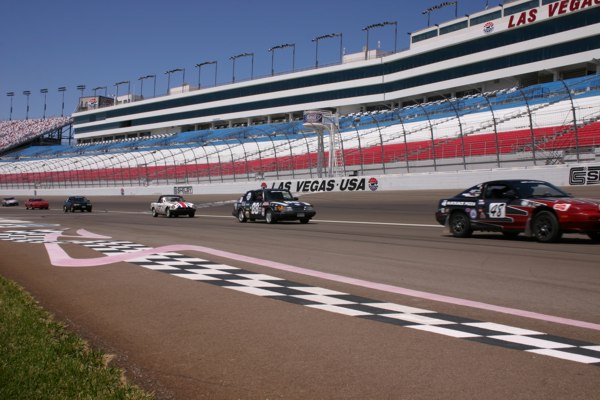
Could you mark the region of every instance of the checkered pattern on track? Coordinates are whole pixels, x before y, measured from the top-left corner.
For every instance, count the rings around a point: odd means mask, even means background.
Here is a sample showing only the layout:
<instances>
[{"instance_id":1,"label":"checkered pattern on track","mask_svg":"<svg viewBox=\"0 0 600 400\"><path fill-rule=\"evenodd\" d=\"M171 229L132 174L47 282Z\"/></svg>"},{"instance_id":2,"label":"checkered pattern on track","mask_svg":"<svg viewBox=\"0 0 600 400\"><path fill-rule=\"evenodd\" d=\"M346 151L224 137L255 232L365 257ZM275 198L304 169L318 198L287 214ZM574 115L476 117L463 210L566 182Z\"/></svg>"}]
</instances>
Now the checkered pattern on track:
<instances>
[{"instance_id":1,"label":"checkered pattern on track","mask_svg":"<svg viewBox=\"0 0 600 400\"><path fill-rule=\"evenodd\" d=\"M475 320L393 303L388 303L319 287L311 286L223 264L218 264L205 259L174 253L160 253L155 255L129 260L129 262L151 270L162 272L173 276L206 283L241 292L331 312L395 325L472 341L554 357L586 364L600 366L600 346L592 343L554 336L540 332L494 323ZM139 251L141 245L120 241L96 241L83 244L106 254L113 254L120 251Z\"/></svg>"},{"instance_id":2,"label":"checkered pattern on track","mask_svg":"<svg viewBox=\"0 0 600 400\"><path fill-rule=\"evenodd\" d=\"M63 232L59 230L43 229L37 229L35 230L30 230L10 231L0 232L0 240L6 241L10 241L22 243L45 243L45 237L47 234L58 233ZM66 241L59 241L59 243L66 243Z\"/></svg>"},{"instance_id":3,"label":"checkered pattern on track","mask_svg":"<svg viewBox=\"0 0 600 400\"><path fill-rule=\"evenodd\" d=\"M549 335L544 333L495 323L480 321L398 304L384 302L318 287L306 285L269 275L255 273L251 271L173 252L174 253L159 253L149 256L129 260L129 262L148 269L165 273L173 276L210 284L245 293L321 310L443 335L572 361L591 365L600 366L600 345L592 343ZM62 243L75 243L98 251L106 255L133 253L150 247L126 241L100 240L67 240ZM17 242L43 243L45 234L58 232L50 230L0 232L0 240L9 240Z\"/></svg>"}]
</instances>

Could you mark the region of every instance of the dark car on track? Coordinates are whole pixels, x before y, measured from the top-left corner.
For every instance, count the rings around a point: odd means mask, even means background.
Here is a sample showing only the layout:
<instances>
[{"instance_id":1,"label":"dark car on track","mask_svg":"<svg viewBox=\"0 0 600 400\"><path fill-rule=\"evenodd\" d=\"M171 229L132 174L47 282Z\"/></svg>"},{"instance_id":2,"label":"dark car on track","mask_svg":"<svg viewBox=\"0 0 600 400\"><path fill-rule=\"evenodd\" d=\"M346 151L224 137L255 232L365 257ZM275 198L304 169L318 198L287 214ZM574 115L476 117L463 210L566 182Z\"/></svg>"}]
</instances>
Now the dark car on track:
<instances>
[{"instance_id":1,"label":"dark car on track","mask_svg":"<svg viewBox=\"0 0 600 400\"><path fill-rule=\"evenodd\" d=\"M83 212L85 211L92 212L92 205L91 201L84 196L70 196L63 202L63 212L73 212L77 210Z\"/></svg>"},{"instance_id":2,"label":"dark car on track","mask_svg":"<svg viewBox=\"0 0 600 400\"><path fill-rule=\"evenodd\" d=\"M515 237L521 233L534 237L541 242L554 242L560 240L563 233L579 233L588 235L594 242L600 242L600 200L576 198L547 182L536 180L497 180L478 184L465 190L450 198L440 199L435 220L449 228L451 234L456 237L470 237L473 231L482 231L501 232L508 237Z\"/></svg>"},{"instance_id":3,"label":"dark car on track","mask_svg":"<svg viewBox=\"0 0 600 400\"><path fill-rule=\"evenodd\" d=\"M278 221L290 221L297 220L304 224L309 222L316 214L314 207L310 204L305 202L301 202L287 190L283 189L260 189L248 191L234 204L232 214L241 222L260 220L264 220L268 223L274 223Z\"/></svg>"},{"instance_id":4,"label":"dark car on track","mask_svg":"<svg viewBox=\"0 0 600 400\"><path fill-rule=\"evenodd\" d=\"M29 198L25 203L25 208L28 209L49 209L49 202L41 198Z\"/></svg>"}]
</instances>

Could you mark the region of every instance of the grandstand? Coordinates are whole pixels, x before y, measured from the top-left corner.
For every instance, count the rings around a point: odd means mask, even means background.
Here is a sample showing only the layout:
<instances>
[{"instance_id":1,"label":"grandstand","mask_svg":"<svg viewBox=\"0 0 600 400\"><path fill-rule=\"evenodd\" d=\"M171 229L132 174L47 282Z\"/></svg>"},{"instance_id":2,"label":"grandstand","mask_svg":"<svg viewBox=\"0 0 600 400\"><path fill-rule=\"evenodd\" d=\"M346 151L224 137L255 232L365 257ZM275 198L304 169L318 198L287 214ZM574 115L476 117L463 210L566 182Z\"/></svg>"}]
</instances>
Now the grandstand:
<instances>
[{"instance_id":1,"label":"grandstand","mask_svg":"<svg viewBox=\"0 0 600 400\"><path fill-rule=\"evenodd\" d=\"M63 132L70 129L72 121L70 117L51 117L49 118L37 119L0 121L0 156L12 150L34 144L44 143L48 144L53 143L60 143L63 139ZM65 137L70 138L70 134Z\"/></svg>"},{"instance_id":2,"label":"grandstand","mask_svg":"<svg viewBox=\"0 0 600 400\"><path fill-rule=\"evenodd\" d=\"M344 175L416 172L563 163L567 161L594 161L600 154L600 74L531 86L527 88L511 88L407 106L386 111L354 113L340 116L339 123ZM317 133L303 126L301 121L255 126L193 131L174 134L64 146L35 146L12 154L0 163L0 173L3 187L125 186L238 181L259 178L285 179L317 176Z\"/></svg>"},{"instance_id":3,"label":"grandstand","mask_svg":"<svg viewBox=\"0 0 600 400\"><path fill-rule=\"evenodd\" d=\"M330 168L328 172L347 176L466 170L597 161L600 150L600 4L581 2L562 13L555 0L519 0L411 34L411 49L374 58L348 57L339 65L208 88L178 92L160 97L78 111L70 119L56 120L55 130L73 126L75 143L35 143L49 134L43 129L28 131L23 126L34 121L0 125L19 126L16 133L0 134L11 142L1 146L0 188L11 189L159 185L289 179L320 176L320 167ZM335 114L338 142L335 148L337 167L322 164L324 154L333 149L319 147L319 134L301 121L304 110L323 109ZM535 10L536 20L513 25L514 17Z\"/></svg>"}]
</instances>

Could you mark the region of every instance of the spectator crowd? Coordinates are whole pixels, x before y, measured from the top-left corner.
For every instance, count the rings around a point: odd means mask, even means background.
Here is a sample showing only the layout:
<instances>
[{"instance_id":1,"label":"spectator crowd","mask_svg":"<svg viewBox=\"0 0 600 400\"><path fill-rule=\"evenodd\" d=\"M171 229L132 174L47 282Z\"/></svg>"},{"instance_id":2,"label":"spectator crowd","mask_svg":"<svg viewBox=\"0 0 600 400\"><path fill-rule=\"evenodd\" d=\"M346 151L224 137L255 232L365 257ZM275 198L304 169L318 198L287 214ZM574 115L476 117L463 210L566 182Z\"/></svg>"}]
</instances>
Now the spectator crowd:
<instances>
[{"instance_id":1,"label":"spectator crowd","mask_svg":"<svg viewBox=\"0 0 600 400\"><path fill-rule=\"evenodd\" d=\"M0 121L0 153L16 146L27 142L46 133L62 127L70 123L71 121L70 117L50 117L43 119L37 119Z\"/></svg>"}]
</instances>

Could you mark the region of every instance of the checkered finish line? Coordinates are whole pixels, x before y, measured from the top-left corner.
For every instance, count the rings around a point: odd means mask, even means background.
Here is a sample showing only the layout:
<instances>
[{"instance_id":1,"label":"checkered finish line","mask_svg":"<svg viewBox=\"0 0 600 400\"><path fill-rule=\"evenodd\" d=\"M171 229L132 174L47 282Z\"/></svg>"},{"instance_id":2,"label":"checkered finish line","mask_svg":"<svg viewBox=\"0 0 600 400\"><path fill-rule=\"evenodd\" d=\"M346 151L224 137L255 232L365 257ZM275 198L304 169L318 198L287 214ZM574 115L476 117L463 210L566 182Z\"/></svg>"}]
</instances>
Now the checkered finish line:
<instances>
[{"instance_id":1,"label":"checkered finish line","mask_svg":"<svg viewBox=\"0 0 600 400\"><path fill-rule=\"evenodd\" d=\"M541 332L488 322L480 321L398 304L384 302L318 287L306 285L269 275L255 273L248 270L214 262L204 259L172 252L156 254L129 260L130 263L177 277L202 282L245 293L321 310L443 335L557 358L591 365L600 366L600 345L551 335ZM150 247L126 241L100 240L68 240L63 243L76 243L106 255L129 253L150 249ZM46 233L58 232L50 230L33 230L31 231L13 231L0 233L0 240L8 240L18 242L43 243L43 238Z\"/></svg>"},{"instance_id":2,"label":"checkered finish line","mask_svg":"<svg viewBox=\"0 0 600 400\"><path fill-rule=\"evenodd\" d=\"M206 283L241 292L331 312L469 340L592 365L600 366L600 345L571 339L553 336L540 332L493 323L474 320L398 304L384 302L318 287L306 285L269 275L256 273L243 269L177 253L160 253L152 256L129 260L129 262L151 270L163 272L173 276ZM106 255L148 249L140 245L123 241L79 242L86 247L92 248Z\"/></svg>"}]
</instances>

